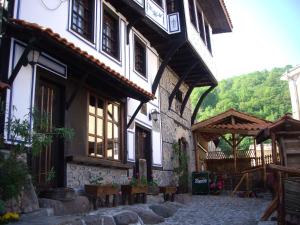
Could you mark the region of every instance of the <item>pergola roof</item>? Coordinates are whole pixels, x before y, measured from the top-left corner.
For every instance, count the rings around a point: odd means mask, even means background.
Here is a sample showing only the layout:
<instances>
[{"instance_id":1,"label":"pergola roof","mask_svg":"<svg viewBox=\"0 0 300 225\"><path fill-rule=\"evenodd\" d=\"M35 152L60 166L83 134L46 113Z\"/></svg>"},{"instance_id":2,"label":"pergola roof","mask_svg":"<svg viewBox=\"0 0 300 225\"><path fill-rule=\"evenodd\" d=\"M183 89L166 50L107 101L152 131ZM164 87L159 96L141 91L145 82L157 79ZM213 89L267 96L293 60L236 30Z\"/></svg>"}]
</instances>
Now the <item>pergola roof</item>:
<instances>
[{"instance_id":1,"label":"pergola roof","mask_svg":"<svg viewBox=\"0 0 300 225\"><path fill-rule=\"evenodd\" d=\"M287 114L285 115L276 121L274 123L270 124L258 133L256 137L257 143L260 143L270 138L271 138L271 133L280 134L285 135L283 134L293 133L297 133L299 136L300 128L300 121L292 118L290 114Z\"/></svg>"},{"instance_id":2,"label":"pergola roof","mask_svg":"<svg viewBox=\"0 0 300 225\"><path fill-rule=\"evenodd\" d=\"M238 134L246 136L256 136L260 130L272 124L271 122L242 112L240 112L234 109L229 109L229 110L203 121L197 123L192 126L192 132L196 132L205 137L210 139L214 139L219 136L229 133L234 134Z\"/></svg>"}]
</instances>

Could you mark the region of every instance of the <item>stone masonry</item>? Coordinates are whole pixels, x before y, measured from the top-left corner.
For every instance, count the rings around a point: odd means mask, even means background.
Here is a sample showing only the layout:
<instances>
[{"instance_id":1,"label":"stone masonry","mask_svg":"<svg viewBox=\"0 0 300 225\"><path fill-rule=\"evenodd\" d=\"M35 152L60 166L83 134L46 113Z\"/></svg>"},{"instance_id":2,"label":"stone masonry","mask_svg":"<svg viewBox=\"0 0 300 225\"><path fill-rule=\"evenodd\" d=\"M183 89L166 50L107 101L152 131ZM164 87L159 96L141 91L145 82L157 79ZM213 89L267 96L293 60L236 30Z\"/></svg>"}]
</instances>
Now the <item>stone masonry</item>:
<instances>
[{"instance_id":1,"label":"stone masonry","mask_svg":"<svg viewBox=\"0 0 300 225\"><path fill-rule=\"evenodd\" d=\"M172 146L174 142L178 142L179 138L183 138L187 141L186 150L189 160L188 167L189 173L195 170L195 162L193 143L191 128L191 117L192 113L190 100L186 106L182 118L180 115L180 104L175 98L169 111L169 97L172 91L178 80L178 76L169 68L165 70L165 71L160 82L160 88L159 86L160 96L160 107L162 143L163 161L163 166L162 170L153 171L154 179L158 180L160 185L165 185L177 183L177 179L173 171L173 170L177 163L175 159ZM183 94L183 99L188 89L188 85L182 84L180 90Z\"/></svg>"}]
</instances>

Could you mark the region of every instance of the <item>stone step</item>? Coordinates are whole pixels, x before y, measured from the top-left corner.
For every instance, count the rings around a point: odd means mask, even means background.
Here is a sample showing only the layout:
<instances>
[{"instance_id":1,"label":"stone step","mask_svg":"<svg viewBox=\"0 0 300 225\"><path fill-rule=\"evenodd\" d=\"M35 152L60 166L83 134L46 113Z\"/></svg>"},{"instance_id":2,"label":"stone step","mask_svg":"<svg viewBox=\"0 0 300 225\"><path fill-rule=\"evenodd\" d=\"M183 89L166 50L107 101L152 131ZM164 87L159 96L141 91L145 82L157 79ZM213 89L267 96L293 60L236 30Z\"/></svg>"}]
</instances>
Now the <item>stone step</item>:
<instances>
[{"instance_id":1,"label":"stone step","mask_svg":"<svg viewBox=\"0 0 300 225\"><path fill-rule=\"evenodd\" d=\"M54 211L53 208L41 208L37 210L30 213L23 214L21 215L24 219L28 220L39 217L47 217L52 216L54 215Z\"/></svg>"},{"instance_id":2,"label":"stone step","mask_svg":"<svg viewBox=\"0 0 300 225\"><path fill-rule=\"evenodd\" d=\"M259 221L257 225L277 225L277 221Z\"/></svg>"}]
</instances>

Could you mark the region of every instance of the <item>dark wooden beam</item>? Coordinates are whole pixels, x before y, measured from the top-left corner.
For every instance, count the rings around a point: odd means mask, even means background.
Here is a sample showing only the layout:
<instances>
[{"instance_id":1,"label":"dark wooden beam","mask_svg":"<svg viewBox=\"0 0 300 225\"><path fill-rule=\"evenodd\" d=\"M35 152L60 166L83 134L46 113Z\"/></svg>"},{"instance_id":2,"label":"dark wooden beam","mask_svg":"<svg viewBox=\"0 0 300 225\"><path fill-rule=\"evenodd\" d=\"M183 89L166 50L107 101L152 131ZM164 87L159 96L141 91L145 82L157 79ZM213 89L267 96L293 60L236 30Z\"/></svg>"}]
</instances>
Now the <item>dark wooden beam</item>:
<instances>
[{"instance_id":1,"label":"dark wooden beam","mask_svg":"<svg viewBox=\"0 0 300 225\"><path fill-rule=\"evenodd\" d=\"M66 103L66 110L68 110L72 104L79 90L81 90L81 89L85 83L86 80L88 76L88 73L86 73L80 80L80 81L76 86L73 91L69 99Z\"/></svg>"},{"instance_id":2,"label":"dark wooden beam","mask_svg":"<svg viewBox=\"0 0 300 225\"><path fill-rule=\"evenodd\" d=\"M213 85L209 87L201 96L198 102L195 107L194 111L192 115L191 122L191 124L194 124L195 119L201 105L205 98L217 85Z\"/></svg>"},{"instance_id":3,"label":"dark wooden beam","mask_svg":"<svg viewBox=\"0 0 300 225\"><path fill-rule=\"evenodd\" d=\"M224 137L224 135L219 136L232 148L233 148L233 144L228 140Z\"/></svg>"},{"instance_id":4,"label":"dark wooden beam","mask_svg":"<svg viewBox=\"0 0 300 225\"><path fill-rule=\"evenodd\" d=\"M185 39L179 39L179 40L172 42L171 42L170 46L169 50L170 49L164 58L155 77L155 79L152 86L152 92L154 95L156 91L159 84L161 78L165 69L170 61L174 55L178 50L185 42Z\"/></svg>"},{"instance_id":5,"label":"dark wooden beam","mask_svg":"<svg viewBox=\"0 0 300 225\"><path fill-rule=\"evenodd\" d=\"M11 86L12 85L20 70L25 63L29 61L27 61L27 56L29 52L33 49L33 46L37 39L35 38L31 38L28 43L28 44L24 50L15 67L14 67L10 76L7 83Z\"/></svg>"},{"instance_id":6,"label":"dark wooden beam","mask_svg":"<svg viewBox=\"0 0 300 225\"><path fill-rule=\"evenodd\" d=\"M185 79L189 74L195 67L196 66L198 65L198 62L195 62L193 63L188 67L184 73L180 78L176 84L172 92L169 97L169 109L171 108L172 102L175 96L178 91L180 86L183 82Z\"/></svg>"},{"instance_id":7,"label":"dark wooden beam","mask_svg":"<svg viewBox=\"0 0 300 225\"><path fill-rule=\"evenodd\" d=\"M185 95L185 96L181 105L180 114L182 116L187 103L192 92L194 88L193 86L190 86L188 90Z\"/></svg>"},{"instance_id":8,"label":"dark wooden beam","mask_svg":"<svg viewBox=\"0 0 300 225\"><path fill-rule=\"evenodd\" d=\"M127 129L128 129L134 120L141 108L144 103L145 102L140 102L139 106L137 108L131 117L130 120L127 125Z\"/></svg>"}]
</instances>

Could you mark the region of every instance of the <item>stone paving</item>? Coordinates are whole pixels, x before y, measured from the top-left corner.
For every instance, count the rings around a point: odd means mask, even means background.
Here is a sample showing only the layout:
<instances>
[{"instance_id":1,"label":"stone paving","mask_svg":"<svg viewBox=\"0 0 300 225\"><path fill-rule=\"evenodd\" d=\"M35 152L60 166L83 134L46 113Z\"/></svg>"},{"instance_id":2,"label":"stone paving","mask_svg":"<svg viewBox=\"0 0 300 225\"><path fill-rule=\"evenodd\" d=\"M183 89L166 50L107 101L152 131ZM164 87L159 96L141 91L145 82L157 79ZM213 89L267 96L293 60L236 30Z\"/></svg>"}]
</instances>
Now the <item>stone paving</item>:
<instances>
[{"instance_id":1,"label":"stone paving","mask_svg":"<svg viewBox=\"0 0 300 225\"><path fill-rule=\"evenodd\" d=\"M259 219L262 214L268 205L270 201L260 198L240 198L236 197L234 198L227 196L194 196L184 200L186 207L178 209L175 215L164 220L166 221L158 225L254 225L258 224Z\"/></svg>"},{"instance_id":2,"label":"stone paving","mask_svg":"<svg viewBox=\"0 0 300 225\"><path fill-rule=\"evenodd\" d=\"M144 225L140 217L133 223L127 223L124 221L121 223L114 223L112 218L116 215L127 210L137 212L142 209L146 209L157 214L165 218L160 218L163 222L158 225L259 225L271 225L276 224L276 222L266 223L268 224L259 223L259 219L270 202L270 200L262 198L243 198L224 196L213 196L209 195L205 196L177 195L176 197L176 201L183 204L174 203L170 203L173 208L170 215L166 215L163 213L170 213L165 211L159 206L162 204L166 206L169 204L162 203L162 197L153 197L149 196L148 200L148 204L141 204L130 206L121 206L114 208L101 208L95 211L90 212L86 214L65 216L46 216L46 212L38 216L33 213L28 216L23 216L20 222L13 224L16 225L98 225L125 224ZM97 216L111 217L112 223L108 222L93 222ZM143 219L145 221L151 221L153 225L153 215L146 213ZM151 206L158 205L157 211ZM138 207L134 211L133 207ZM84 222L89 220L92 222Z\"/></svg>"}]
</instances>

